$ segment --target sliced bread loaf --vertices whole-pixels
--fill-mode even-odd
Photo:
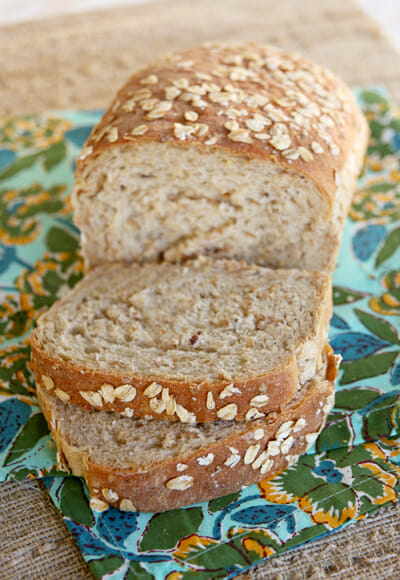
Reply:
[[[88,409],[122,411],[128,416],[155,417],[191,423],[221,420],[250,420],[272,411],[279,411],[295,394],[298,389],[317,374],[325,364],[327,353],[327,337],[331,308],[331,287],[329,274],[291,270],[271,270],[238,262],[222,260],[212,261],[203,258],[186,264],[105,265],[91,272],[66,296],[41,317],[31,336],[33,369],[38,383],[61,399]]]
[[[253,264],[309,270],[333,271],[348,208],[367,144],[367,125],[350,90],[326,70],[296,55],[267,46],[210,44],[167,57],[134,74],[120,91],[89,139],[78,162],[73,200],[75,220],[82,233],[82,249],[88,269],[105,262],[126,261],[180,261],[201,255],[239,259]]]
[[[281,413],[273,413],[255,421],[243,422],[227,421],[190,425],[153,419],[139,419],[129,418],[107,411],[87,411],[76,405],[64,402],[41,386],[37,386],[39,401],[57,445],[60,469],[70,469],[74,475],[83,475],[89,487],[92,508],[101,511],[112,505],[126,511],[163,511],[228,494],[273,475],[296,460],[315,440],[333,404],[335,386],[331,380],[314,379],[307,382]]]

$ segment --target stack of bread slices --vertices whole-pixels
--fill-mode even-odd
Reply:
[[[126,511],[162,511],[228,494],[272,476],[294,462],[315,441],[333,405],[337,362],[327,342],[331,310],[331,273],[335,265],[346,216],[367,144],[368,128],[350,90],[329,72],[296,55],[267,46],[210,44],[169,56],[134,74],[121,90],[89,138],[78,161],[73,203],[87,274],[74,290],[42,316],[30,340],[39,401],[58,447],[59,467],[86,478],[93,508],[102,511],[110,505]]]

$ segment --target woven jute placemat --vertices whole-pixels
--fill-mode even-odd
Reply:
[[[400,77],[399,56],[386,40],[374,22],[351,0],[165,0],[144,5],[54,18],[46,21],[21,24],[0,29],[0,114],[29,113],[61,108],[91,109],[105,107],[115,91],[135,68],[162,54],[207,40],[250,40],[275,44],[300,51],[339,74],[351,85],[385,84],[394,96],[400,100]],[[30,481],[25,483],[7,482],[0,485],[0,579],[86,579],[91,575],[63,522],[40,482]],[[399,578],[400,528],[400,506],[393,505],[343,530],[281,556],[269,559],[239,578],[278,580],[345,578],[349,580]]]

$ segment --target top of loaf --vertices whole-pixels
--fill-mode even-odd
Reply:
[[[167,56],[142,69],[133,75],[118,93],[102,120],[95,128],[85,145],[78,163],[78,175],[90,157],[106,147],[148,141],[178,143],[185,146],[195,145],[207,148],[220,148],[237,155],[269,159],[312,178],[332,199],[337,188],[336,173],[343,166],[348,149],[357,139],[364,121],[351,91],[338,79],[328,71],[296,54],[288,53],[274,47],[251,44],[208,44]]]

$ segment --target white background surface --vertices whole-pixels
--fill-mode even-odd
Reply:
[[[400,0],[357,0],[363,9],[376,19],[380,23],[381,27],[389,37],[398,50],[400,50]],[[399,61],[399,68],[400,66],[400,59]]]
[[[35,19],[39,19],[47,16],[58,15],[64,13],[77,12],[96,9],[102,9],[120,5],[131,5],[146,2],[150,2],[153,0],[0,0],[0,25],[5,24]],[[358,0],[359,4],[381,24],[381,27],[391,39],[400,51],[400,0]],[[332,4],[334,5],[335,0],[331,0]],[[300,1],[307,2],[307,0],[298,0]],[[195,2],[197,0],[186,0]],[[286,0],[275,0],[284,2]]]

